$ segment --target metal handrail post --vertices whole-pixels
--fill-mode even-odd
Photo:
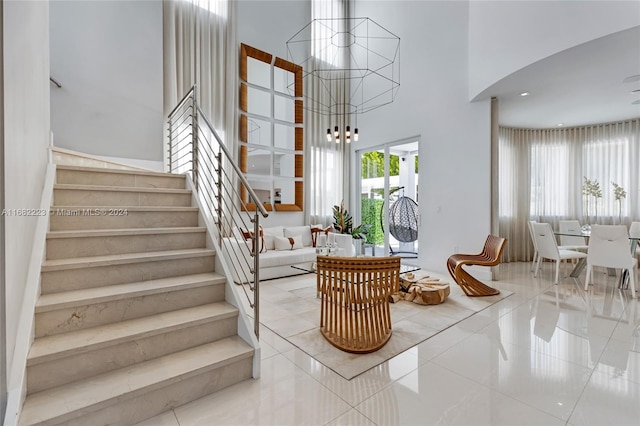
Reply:
[[[219,242],[220,246],[222,246],[222,233],[223,235],[222,216],[223,211],[222,206],[223,199],[222,192],[222,176],[223,178],[222,169],[222,165],[223,157],[221,148],[218,142],[218,150],[217,159],[218,163],[217,180],[217,196],[216,194],[217,202],[217,206],[216,210],[218,226]]]
[[[199,131],[198,120],[199,112],[197,106],[197,86],[194,85],[193,95],[192,102],[193,106],[192,117],[192,142],[193,146],[192,151],[192,158],[193,180],[194,186],[197,192],[199,186],[199,166],[198,162],[199,156],[198,152],[199,146]]]
[[[171,144],[173,140],[173,128],[172,121],[170,118],[168,121],[168,136],[169,140],[168,149],[168,169],[171,174],[172,170],[172,153]]]
[[[254,332],[257,338],[259,339],[259,275],[259,254],[260,250],[259,243],[260,239],[259,230],[260,230],[258,209],[256,209],[253,220],[254,224],[253,244],[254,260],[254,328]]]

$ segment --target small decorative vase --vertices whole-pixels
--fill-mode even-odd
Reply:
[[[582,233],[583,233],[587,234],[591,232],[591,225],[589,224],[583,224],[581,228]]]

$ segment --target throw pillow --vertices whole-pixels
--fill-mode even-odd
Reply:
[[[305,247],[312,247],[312,236],[310,226],[306,226],[300,226],[284,227],[284,237],[289,237],[302,236],[302,245]]]
[[[263,234],[265,239],[265,243],[266,249],[271,250],[275,250],[275,243],[274,237],[283,237],[284,233],[282,226],[278,226],[274,227],[267,227],[263,228]]]
[[[302,241],[302,237],[299,235],[294,237],[274,237],[275,241],[275,250],[292,250],[299,249],[303,248]]]

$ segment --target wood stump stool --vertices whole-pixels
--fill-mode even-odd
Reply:
[[[400,286],[400,292],[396,293],[392,296],[392,302],[403,300],[412,302],[423,305],[433,305],[443,303],[450,294],[450,287],[448,283],[439,281],[439,279],[433,278],[426,276],[416,280],[410,280],[404,279],[401,275]]]

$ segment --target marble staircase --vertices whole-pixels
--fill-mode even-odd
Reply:
[[[27,359],[27,394],[20,417],[19,425],[54,424],[76,425],[132,424],[251,377],[254,350],[237,335],[238,310],[225,301],[225,278],[214,271],[215,251],[207,246],[206,229],[198,224],[198,209],[191,206],[191,192],[185,189],[185,177],[149,172],[58,166],[45,257],[41,271],[41,294],[35,308],[35,338]]]

